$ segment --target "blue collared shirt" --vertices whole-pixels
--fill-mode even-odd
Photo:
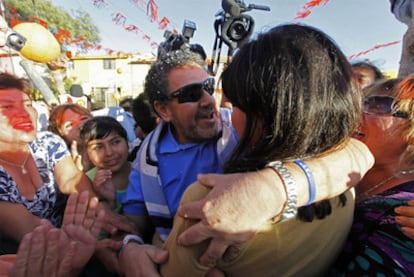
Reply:
[[[177,209],[185,189],[197,179],[197,174],[202,173],[222,173],[222,164],[219,160],[216,148],[217,138],[200,143],[179,144],[174,137],[171,131],[170,126],[160,140],[156,152],[159,164],[159,174],[168,206],[172,214],[175,215]],[[140,172],[132,167],[129,179],[129,185],[123,203],[123,209],[126,214],[135,215],[146,215],[147,211],[141,187],[141,183]]]

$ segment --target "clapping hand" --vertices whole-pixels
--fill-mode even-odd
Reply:
[[[105,214],[103,210],[98,210],[98,201],[96,197],[89,199],[89,191],[85,191],[80,194],[72,194],[68,199],[62,227],[71,240],[76,242],[76,251],[74,259],[72,261],[72,267],[76,269],[81,269],[93,254],[95,250],[97,239],[102,226]]]
[[[98,203],[96,198],[89,199],[89,192],[85,191],[80,194],[74,194],[70,195],[65,212],[62,228],[54,228],[49,221],[42,219],[39,225],[32,232],[25,235],[20,244],[15,263],[8,273],[13,277],[42,276],[49,276],[66,277],[78,275],[94,253],[98,234],[101,227],[104,215],[103,211],[97,211]]]

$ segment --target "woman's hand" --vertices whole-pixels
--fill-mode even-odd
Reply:
[[[76,243],[70,239],[62,229],[53,228],[53,226],[46,220],[42,220],[41,225],[35,228],[32,232],[25,235],[20,244],[14,265],[9,269],[9,276],[14,277],[39,276],[49,276],[68,277],[73,276],[72,265],[72,260],[75,256],[76,250]]]
[[[49,221],[42,219],[39,226],[34,229],[33,232],[26,234],[22,240],[16,257],[16,261],[10,272],[10,276],[20,277],[21,276],[57,276],[62,277],[77,276],[92,256],[94,252],[97,239],[104,217],[104,211],[97,211],[98,205],[97,197],[89,199],[89,192],[85,191],[80,194],[73,194],[69,196],[64,215],[63,224],[61,229],[54,228]]]
[[[220,258],[230,261],[239,255],[245,244],[269,219],[280,211],[275,209],[279,202],[281,210],[285,199],[285,193],[282,186],[278,189],[275,183],[275,174],[269,170],[265,173],[264,171],[242,174],[228,174],[220,175],[216,174],[198,175],[198,182],[212,189],[207,196],[201,200],[183,204],[179,208],[177,214],[185,218],[200,220],[200,222],[190,227],[179,236],[178,243],[185,246],[193,245],[208,239],[212,239],[208,248],[201,257],[199,263],[212,268]],[[269,180],[269,176],[274,179]]]
[[[396,218],[396,222],[402,227],[402,232],[408,237],[413,240],[414,240],[414,200],[410,200],[412,201],[408,201],[407,206],[401,206],[396,208],[395,211],[397,214]]]

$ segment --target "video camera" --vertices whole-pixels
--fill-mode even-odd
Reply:
[[[217,63],[219,63],[221,49],[223,41],[228,47],[228,59],[230,59],[234,51],[238,47],[251,36],[254,28],[254,21],[251,16],[244,13],[254,9],[266,11],[270,11],[270,7],[262,5],[251,4],[247,5],[241,0],[222,0],[222,9],[217,12],[215,16],[217,17],[214,23],[214,28],[216,33],[216,37],[213,48],[212,60],[209,69],[209,74],[215,75],[217,70],[214,66],[216,55],[218,52]]]
[[[196,23],[188,20],[184,20],[183,28],[182,30],[182,34],[177,34],[167,30],[164,33],[165,41],[159,44],[158,50],[158,54],[157,52],[158,57],[163,54],[172,51],[180,49],[189,49],[200,54],[205,61],[207,56],[202,46],[198,44],[189,44],[190,40],[194,35],[196,28]]]

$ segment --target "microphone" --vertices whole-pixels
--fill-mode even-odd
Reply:
[[[234,0],[222,0],[222,7],[225,12],[230,14],[231,16],[235,17],[240,15],[241,11],[239,4]]]
[[[248,8],[253,9],[266,11],[270,11],[270,7],[264,5],[250,4],[249,4]]]

